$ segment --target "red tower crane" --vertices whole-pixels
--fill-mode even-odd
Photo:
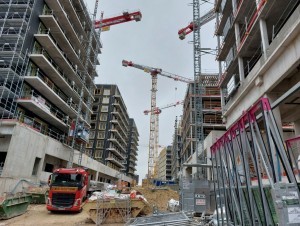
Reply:
[[[137,22],[141,20],[142,16],[141,12],[140,11],[136,11],[132,12],[125,11],[120,15],[100,20],[95,20],[95,29],[99,29],[100,28],[104,29],[105,28],[109,28],[110,26],[118,24],[135,20]]]
[[[216,14],[214,8],[210,10],[206,13],[206,14],[199,18],[198,24],[197,22],[194,27],[194,22],[192,22],[187,26],[183,28],[178,31],[179,38],[182,40],[186,38],[184,37],[192,32],[193,32],[195,26],[200,26],[200,27],[214,19],[216,16]]]
[[[193,81],[194,80],[184,77],[178,75],[163,71],[162,69],[136,64],[131,61],[122,60],[122,64],[123,66],[128,67],[126,66],[134,67],[143,71],[150,74],[152,77],[151,100],[151,110],[149,111],[150,115],[150,134],[149,143],[148,174],[148,178],[153,178],[155,174],[154,170],[154,166],[157,162],[158,152],[158,148],[159,120],[159,114],[157,110],[156,103],[157,81],[157,75],[159,75],[170,78],[176,81],[179,81],[187,83],[192,83]]]

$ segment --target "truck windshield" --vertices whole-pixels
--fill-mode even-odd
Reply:
[[[52,176],[52,181],[51,185],[69,186],[80,186],[82,183],[82,175],[80,174],[70,174],[54,173]]]

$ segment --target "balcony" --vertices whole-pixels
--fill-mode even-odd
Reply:
[[[74,103],[68,103],[68,97],[65,95],[59,90],[55,89],[56,88],[52,82],[46,77],[39,73],[37,73],[37,76],[24,76],[24,80],[29,84],[36,90],[43,94],[43,96],[49,100],[50,102],[55,103],[56,107],[57,107],[67,114],[72,118],[76,118],[78,109]]]
[[[26,93],[19,98],[16,102],[20,105],[32,112],[47,122],[61,130],[67,132],[69,127],[68,126],[68,122],[66,116],[59,110],[46,101],[40,96],[36,93],[32,92],[34,93]]]
[[[125,158],[123,154],[115,148],[114,147],[110,147],[106,149],[110,151],[119,157],[123,160],[125,160]]]
[[[124,146],[126,146],[126,142],[119,132],[118,131],[117,129],[111,129],[108,131],[110,131],[121,140]]]
[[[74,101],[79,102],[80,100],[80,91],[78,87],[69,79],[69,73],[68,76],[52,61],[50,57],[47,57],[47,53],[46,52],[41,50],[40,53],[34,53],[29,55],[30,59],[51,79],[54,83],[70,97],[72,97]],[[83,102],[83,108],[92,113],[91,108],[90,110],[87,104]]]
[[[80,50],[80,52],[85,54],[87,46],[85,46],[81,43],[84,43],[84,40],[88,40],[82,34],[78,34],[75,30],[75,26],[69,19],[65,11],[62,6],[58,0],[45,0],[46,4],[52,9],[50,10],[46,10],[45,9],[44,14],[49,15],[53,15],[53,13],[56,19],[57,17],[57,21],[59,21],[60,26],[65,33],[68,38],[70,38],[71,43],[73,43],[73,44],[77,50]],[[93,83],[93,80],[91,76],[87,76],[88,80],[89,78],[89,83]],[[92,69],[93,68],[93,64],[89,61],[89,65],[88,67]],[[51,31],[51,27],[47,27],[50,29]]]
[[[125,154],[126,150],[125,149],[119,142],[116,138],[110,137],[112,138],[110,138],[107,140],[113,143],[119,147],[121,150],[122,148],[122,150]]]
[[[104,160],[109,161],[118,166],[121,168],[123,168],[124,167],[122,163],[116,158],[112,156],[109,156]]]

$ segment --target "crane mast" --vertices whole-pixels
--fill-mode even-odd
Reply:
[[[159,114],[155,113],[157,109],[156,104],[157,80],[157,75],[159,75],[170,78],[176,81],[179,81],[187,83],[193,83],[193,80],[188,78],[177,75],[167,72],[165,72],[161,69],[142,65],[133,63],[132,61],[123,60],[121,64],[125,67],[129,66],[132,67],[142,70],[147,73],[149,73],[152,77],[151,100],[151,110],[147,112],[150,113],[150,132],[149,145],[148,168],[148,178],[152,178],[155,176],[154,167],[157,162],[158,153],[158,149],[159,127]]]
[[[201,49],[200,30],[201,26],[197,26],[197,22],[200,18],[200,5],[199,0],[193,0],[193,22],[194,20],[193,28],[194,32],[193,33],[193,41],[194,47],[193,45],[194,61],[194,75],[193,94],[195,111],[194,116],[195,137],[196,139],[195,145],[196,161],[197,165],[199,162],[199,155],[204,149],[204,141],[203,126],[202,103],[202,97],[204,88],[201,77]],[[199,176],[199,169],[198,166],[196,172],[198,178]]]

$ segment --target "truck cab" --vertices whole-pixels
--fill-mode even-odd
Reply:
[[[52,211],[69,211],[80,212],[85,201],[87,199],[89,183],[89,178],[88,173],[85,169],[81,168],[71,168],[69,169],[65,168],[61,168],[55,170],[51,176],[50,174],[49,181],[49,194],[46,206],[47,206],[47,210]]]

